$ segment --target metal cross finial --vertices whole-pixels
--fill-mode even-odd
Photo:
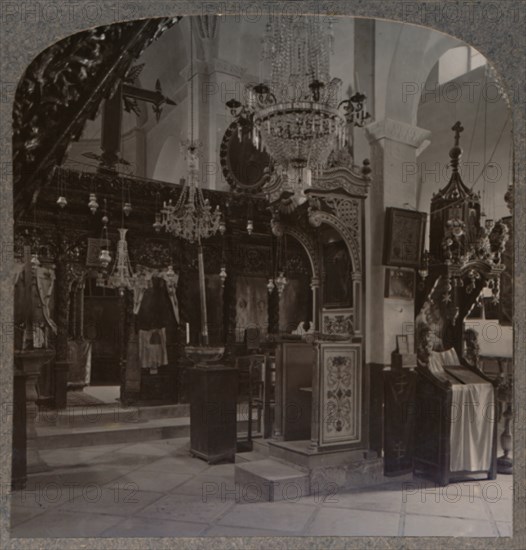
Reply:
[[[464,127],[462,126],[460,121],[457,121],[453,127],[451,128],[455,133],[455,146],[459,146],[460,133],[464,131]]]
[[[459,158],[460,158],[462,151],[459,145],[460,134],[464,129],[460,122],[461,121],[457,121],[451,129],[455,132],[455,138],[454,146],[450,150],[449,155],[451,159],[451,163],[450,164],[454,173],[458,173]]]

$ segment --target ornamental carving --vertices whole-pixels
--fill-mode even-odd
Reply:
[[[234,248],[233,261],[233,268],[240,273],[258,275],[262,274],[267,275],[272,269],[272,256],[270,247],[260,246],[245,246],[241,245]]]
[[[306,263],[302,254],[296,253],[298,254],[289,254],[284,267],[285,271],[289,277],[292,276],[310,276],[310,267]]]
[[[283,232],[291,236],[301,244],[305,250],[311,265],[312,275],[315,279],[320,277],[320,271],[318,254],[314,243],[311,238],[307,236],[304,232],[286,224],[283,228]]]
[[[353,312],[347,312],[345,313],[323,313],[323,319],[322,330],[323,334],[343,336],[350,336],[354,333],[353,320]]]
[[[152,268],[162,268],[173,264],[173,260],[171,250],[168,242],[160,240],[156,241],[149,239],[135,239],[130,241],[128,246],[130,258],[133,266],[140,265]]]
[[[369,175],[371,171],[369,160],[366,159],[360,172],[356,171],[354,166],[352,170],[344,166],[335,165],[326,169],[319,175],[313,176],[312,186],[312,190],[329,191],[343,190],[348,194],[365,198],[368,194],[370,179]]]
[[[361,270],[361,240],[360,236],[334,215],[325,211],[310,207],[309,210],[308,216],[310,224],[314,227],[320,227],[322,223],[326,223],[336,229],[343,238],[348,246],[353,265],[353,271],[358,274]]]
[[[326,393],[328,418],[327,425],[327,432],[341,432],[349,429],[351,421],[351,414],[352,408],[351,404],[352,392],[350,388],[352,364],[350,358],[342,356],[336,356],[327,364],[327,382],[329,388]]]
[[[361,370],[359,346],[351,344],[346,345],[338,344],[321,344],[321,357],[322,379],[320,411],[320,426],[321,430],[320,445],[340,444],[358,442],[361,436]]]
[[[344,197],[330,196],[323,197],[325,203],[347,227],[357,234],[360,234],[360,205],[358,201],[354,199],[349,199]]]

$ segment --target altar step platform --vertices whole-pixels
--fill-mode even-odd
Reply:
[[[252,450],[245,452],[240,452],[236,453],[235,458],[235,463],[240,464],[249,462],[253,462],[265,459],[269,456],[269,446],[268,441],[260,437],[255,437],[252,442]]]
[[[190,416],[188,404],[182,404],[151,406],[124,407],[117,403],[92,406],[67,408],[60,411],[49,411],[41,410],[36,421],[37,440],[39,449],[48,449],[92,446],[97,445],[150,441],[186,437],[190,437]],[[238,417],[238,432],[241,437],[248,427],[246,415],[241,413]]]
[[[288,442],[268,440],[268,456],[261,456],[258,448],[252,453],[241,453],[251,456],[236,458],[235,473],[235,481],[239,486],[245,503],[256,502],[270,502],[284,500],[291,500],[312,495],[335,495],[340,491],[372,486],[393,480],[383,475],[383,459],[378,457],[375,452],[365,450],[326,450],[318,451],[311,449],[309,440],[293,441]],[[255,453],[260,454],[259,459],[251,460]],[[408,474],[408,481],[412,477]]]

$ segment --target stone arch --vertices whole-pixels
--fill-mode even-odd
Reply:
[[[391,118],[416,126],[418,107],[423,87],[432,69],[437,61],[447,50],[465,44],[462,40],[450,35],[425,27],[410,24],[400,25],[399,36],[389,65],[388,76],[385,80],[385,86],[389,86],[391,90],[399,90],[401,93],[385,93],[385,101],[382,118]],[[402,101],[402,94],[406,94]]]
[[[151,177],[154,179],[174,183],[179,183],[180,178],[184,176],[186,172],[184,168],[184,160],[180,152],[180,142],[174,135],[169,135],[164,141],[159,153]]]

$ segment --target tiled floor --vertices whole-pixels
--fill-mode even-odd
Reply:
[[[341,493],[328,497],[305,496],[292,501],[247,504],[239,502],[239,489],[234,486],[234,464],[210,465],[189,455],[187,438],[141,443],[41,451],[41,455],[53,469],[49,472],[31,475],[26,490],[12,493],[12,537],[63,537],[250,536],[291,535],[382,536],[465,536],[488,537],[511,536],[512,502],[512,476],[499,476],[497,480],[452,484],[445,488],[436,487],[433,483],[416,478],[411,482],[392,481],[374,489]]]

